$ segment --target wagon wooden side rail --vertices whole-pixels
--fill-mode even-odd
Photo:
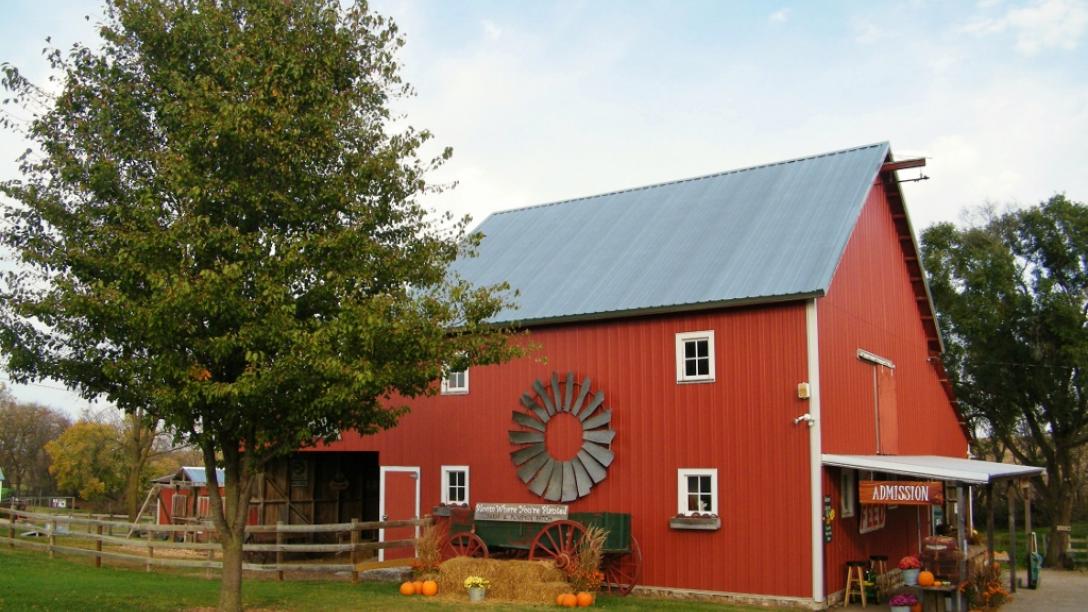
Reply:
[[[101,567],[103,559],[143,564],[148,572],[153,567],[204,569],[209,578],[213,570],[222,570],[222,561],[216,559],[216,552],[221,550],[215,527],[209,522],[178,525],[140,524],[134,537],[115,535],[129,533],[132,523],[103,520],[88,517],[46,514],[0,508],[0,516],[8,519],[6,533],[0,532],[0,544],[45,552],[52,558],[58,553],[94,557],[96,567]],[[276,572],[278,579],[283,580],[285,572],[350,573],[353,582],[358,582],[360,566],[374,566],[361,561],[362,553],[384,549],[415,547],[415,538],[381,542],[361,541],[361,532],[398,527],[426,526],[432,522],[430,517],[392,521],[352,521],[348,523],[301,525],[248,525],[246,535],[272,537],[275,542],[245,543],[242,551],[248,553],[275,553],[275,563],[243,563],[243,571]],[[348,554],[348,558],[339,563],[319,562],[309,563],[285,562],[285,555],[290,553]],[[335,533],[348,537],[349,542],[333,544],[285,542],[286,536]],[[164,551],[186,550],[196,553],[202,558],[176,558],[155,554],[155,550]],[[202,536],[208,541],[175,541],[159,538],[177,534]],[[123,550],[103,550],[104,544]],[[36,536],[20,536],[30,532]]]

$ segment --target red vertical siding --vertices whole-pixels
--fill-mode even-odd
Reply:
[[[470,501],[539,502],[516,477],[506,433],[512,427],[511,413],[534,380],[573,371],[577,377],[592,376],[594,390],[603,390],[613,415],[615,461],[604,480],[585,498],[572,503],[571,510],[629,512],[644,555],[643,585],[803,597],[811,594],[808,507],[808,430],[791,422],[808,407],[796,397],[796,384],[806,379],[804,306],[797,304],[569,325],[534,329],[529,340],[541,348],[531,356],[508,364],[472,369],[469,395],[418,399],[395,430],[363,438],[350,434],[329,450],[378,450],[381,464],[421,466],[422,504],[427,509],[438,502],[441,464],[470,466]],[[715,532],[675,531],[667,526],[676,509],[677,468],[716,468],[722,529]],[[675,383],[675,333],[713,329],[716,335],[716,382],[704,384]]]
[[[819,300],[818,306],[824,454],[873,454],[877,452],[872,365],[856,358],[859,347],[894,362],[897,452],[904,455],[927,454],[965,457],[967,442],[959,426],[957,416],[937,377],[928,352],[926,336],[894,220],[881,183],[874,184],[826,297]],[[844,562],[851,559],[867,559],[869,554],[888,554],[892,563],[901,555],[917,551],[917,512],[914,508],[902,507],[889,511],[886,528],[863,536],[857,534],[856,519],[835,520],[833,542],[824,548],[828,593],[844,587]],[[825,470],[824,487],[833,495],[836,511],[840,513],[838,470]],[[922,530],[928,530],[928,518],[922,509]]]

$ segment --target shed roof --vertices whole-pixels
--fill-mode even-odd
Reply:
[[[451,268],[477,286],[506,282],[519,291],[518,308],[501,311],[492,322],[541,323],[558,320],[598,318],[674,310],[688,310],[749,302],[764,302],[824,295],[883,162],[890,156],[890,146],[886,142],[695,178],[491,214],[476,230],[484,235],[477,257],[460,259]]]
[[[876,471],[907,476],[963,482],[969,484],[986,484],[998,480],[1013,478],[1025,478],[1045,473],[1045,468],[933,455],[909,456],[867,455],[845,455],[823,454],[822,463],[826,465]]]
[[[203,486],[207,484],[207,473],[205,467],[184,466],[180,468],[176,473],[163,476],[154,480],[153,482],[164,483],[168,483],[177,481],[190,482],[194,485],[199,486]],[[225,483],[225,469],[216,469],[218,485],[223,486]]]

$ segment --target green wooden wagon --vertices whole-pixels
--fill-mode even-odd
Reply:
[[[607,531],[601,570],[604,575],[602,589],[615,594],[626,595],[639,583],[642,567],[642,554],[638,543],[631,532],[631,515],[626,513],[597,512],[571,513],[568,518],[545,523],[525,521],[507,521],[475,519],[471,508],[452,508],[449,519],[449,533],[443,545],[443,557],[448,558],[458,556],[483,557],[498,556],[515,558],[527,556],[531,560],[551,560],[561,571],[571,567],[581,539],[589,526],[599,526]]]

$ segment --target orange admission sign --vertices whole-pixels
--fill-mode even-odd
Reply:
[[[864,480],[859,483],[859,500],[860,504],[879,505],[937,505],[944,503],[943,484],[939,481],[880,481]]]

